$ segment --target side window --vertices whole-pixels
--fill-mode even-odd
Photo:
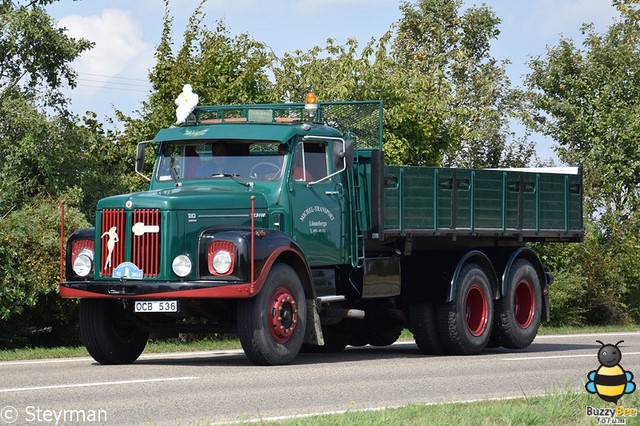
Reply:
[[[294,156],[293,171],[293,179],[297,181],[316,181],[328,175],[327,162],[327,147],[325,143],[313,142],[299,143]]]

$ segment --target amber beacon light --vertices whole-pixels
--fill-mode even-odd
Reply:
[[[309,116],[312,120],[315,116],[318,108],[317,101],[317,96],[312,92],[308,92],[305,98],[305,109],[309,115]]]

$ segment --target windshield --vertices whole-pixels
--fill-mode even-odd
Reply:
[[[181,182],[186,180],[207,179],[214,177],[237,177],[255,180],[278,180],[282,175],[288,149],[287,145],[269,141],[245,141],[239,140],[227,141],[217,140],[185,143],[171,142],[163,143],[157,177],[157,181],[167,181],[176,180]]]

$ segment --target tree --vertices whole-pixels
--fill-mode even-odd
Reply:
[[[57,28],[44,9],[52,0],[35,0],[27,2],[0,0],[0,290],[0,347],[24,344],[41,344],[62,343],[50,340],[58,328],[63,330],[58,336],[72,336],[67,330],[74,304],[65,302],[57,297],[59,253],[60,200],[68,200],[68,231],[88,226],[85,216],[92,219],[96,201],[108,192],[121,191],[122,159],[121,145],[111,142],[94,116],[88,116],[81,122],[67,111],[67,102],[59,92],[63,85],[75,86],[75,75],[70,63],[93,44],[85,40],[76,40],[67,36],[64,29]]]
[[[98,199],[115,192],[123,192],[127,189],[122,177],[131,174],[133,167],[130,163],[122,160],[130,156],[118,141],[112,142],[94,118],[86,116],[83,123],[76,123],[72,117],[61,115],[50,117],[39,111],[31,100],[25,96],[7,99],[0,105],[0,177],[0,219],[10,211],[18,210],[36,197],[58,197],[74,188],[79,191],[78,206],[91,220]]]
[[[539,57],[530,62],[531,72],[527,79],[532,101],[532,124],[538,130],[554,138],[558,145],[557,152],[561,160],[569,164],[583,164],[585,172],[585,193],[588,203],[587,212],[607,229],[617,226],[632,217],[640,205],[640,151],[638,145],[640,132],[640,8],[634,0],[613,1],[621,17],[610,26],[606,34],[598,34],[592,25],[584,25],[582,31],[585,37],[580,48],[571,40],[564,38],[556,46],[549,48],[545,57]]]
[[[77,171],[82,169],[85,176],[89,173],[80,157],[90,158],[88,146],[94,139],[75,124],[75,118],[66,110],[66,101],[59,90],[66,84],[74,88],[76,75],[70,63],[93,45],[89,40],[69,38],[64,28],[59,28],[43,8],[56,0],[34,0],[26,2],[2,0],[0,6],[0,171],[3,178],[0,182],[0,218],[10,211],[18,210],[33,197],[42,195],[57,196],[75,185],[82,187]],[[78,138],[77,131],[85,134]]]
[[[582,322],[601,323],[636,321],[640,319],[638,304],[640,297],[640,256],[638,252],[640,229],[640,152],[637,147],[640,136],[640,8],[635,0],[616,0],[612,3],[620,15],[604,34],[598,34],[592,24],[584,24],[582,46],[567,38],[562,38],[557,45],[549,48],[546,54],[530,61],[531,73],[527,78],[531,107],[530,125],[554,139],[558,145],[556,150],[561,160],[567,164],[583,164],[586,224],[585,243],[561,247],[544,247],[543,253],[557,277],[551,292],[552,304],[556,288],[559,292],[564,309],[560,315],[571,313]]]
[[[329,38],[325,48],[316,47],[307,52],[296,51],[284,55],[275,66],[276,90],[282,98],[301,101],[308,90],[314,88],[322,100],[346,100],[383,99],[385,107],[384,137],[387,161],[394,164],[449,165],[476,167],[526,163],[533,152],[527,139],[510,143],[509,119],[521,114],[522,95],[510,87],[504,65],[490,56],[490,42],[497,37],[499,20],[487,6],[470,8],[461,13],[461,0],[422,0],[415,3],[401,3],[403,15],[398,23],[378,41],[372,39],[361,51],[356,40],[349,40],[342,47]]]
[[[64,107],[65,101],[59,90],[65,83],[74,88],[76,75],[70,64],[84,51],[92,47],[93,43],[83,39],[76,40],[65,34],[65,29],[56,27],[51,17],[46,13],[44,6],[52,3],[56,0],[33,0],[26,2],[4,0],[0,1],[0,103],[24,91],[32,96],[39,94],[45,106]]]
[[[182,90],[184,84],[190,84],[199,97],[200,104],[224,104],[258,102],[268,102],[273,100],[270,89],[270,84],[266,71],[271,59],[264,44],[253,40],[246,34],[231,37],[223,22],[218,20],[215,24],[215,29],[211,29],[202,23],[205,16],[202,7],[206,0],[202,1],[190,18],[180,48],[174,53],[172,36],[173,24],[168,0],[166,0],[162,37],[155,54],[157,62],[149,76],[153,91],[137,113],[138,117],[129,117],[119,113],[119,118],[124,122],[125,130],[118,135],[119,140],[133,148],[136,142],[153,138],[159,129],[175,124],[175,99]]]

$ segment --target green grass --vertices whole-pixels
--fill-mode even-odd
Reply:
[[[146,346],[145,353],[161,353],[218,350],[240,349],[239,340],[233,338],[217,339],[205,339],[186,342],[179,339],[171,339],[163,341],[152,341]],[[0,350],[0,361],[7,361],[54,358],[79,357],[88,356],[85,347],[58,347],[54,348],[30,348],[6,350]],[[598,326],[576,327],[540,327],[539,335],[560,334],[595,333],[634,331],[640,330],[640,326],[635,325],[627,326]],[[400,336],[401,341],[413,340],[412,333],[405,329]]]
[[[608,325],[606,326],[583,326],[579,327],[571,326],[551,327],[547,326],[541,326],[538,332],[538,335],[564,334],[587,334],[596,333],[621,332],[640,331],[640,325]],[[408,329],[404,329],[399,339],[401,341],[413,340],[413,335]]]
[[[481,426],[504,425],[596,425],[596,418],[586,416],[586,410],[588,406],[599,408],[614,408],[613,404],[602,401],[597,396],[582,392],[565,391],[542,396],[508,400],[428,405],[411,404],[403,407],[384,409],[373,411],[350,411],[346,413],[296,418],[282,421],[267,422],[271,424],[290,426],[294,425],[307,426],[355,426],[365,424],[369,426],[396,425],[410,426],[433,425],[437,426],[464,425],[477,425]],[[640,392],[622,397],[618,404],[627,408],[640,408]],[[619,417],[625,420],[627,425],[640,424],[640,417]]]
[[[184,342],[178,339],[173,339],[162,341],[150,341],[146,347],[144,353],[161,353],[180,352],[203,351],[238,349],[241,347],[238,339],[203,339],[191,342]],[[89,356],[84,347],[58,347],[56,348],[30,348],[6,350],[0,350],[0,361],[30,360],[56,358],[79,357],[84,357]]]
[[[589,326],[580,326],[582,327],[569,326],[551,327],[542,325],[539,330],[538,335],[563,334],[585,334],[596,333],[619,332],[631,332],[640,331],[640,325],[636,324],[631,324],[627,325],[611,325]]]

